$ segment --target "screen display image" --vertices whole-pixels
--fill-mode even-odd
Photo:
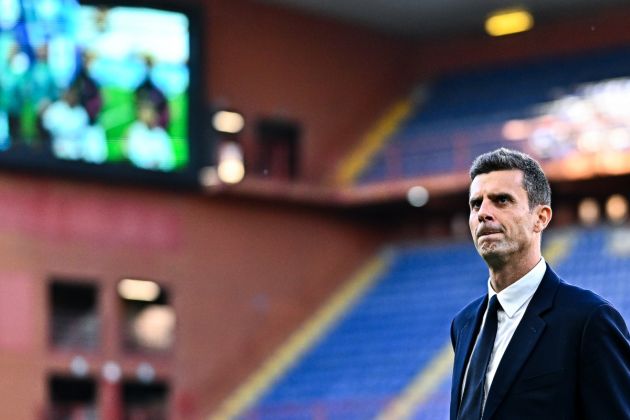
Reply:
[[[147,172],[176,173],[190,169],[190,38],[189,16],[182,12],[145,7],[91,3],[81,4],[75,0],[0,0],[0,153],[0,157],[29,158],[31,162],[80,162],[84,166],[130,168]]]

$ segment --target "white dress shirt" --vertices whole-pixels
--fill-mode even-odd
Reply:
[[[546,271],[546,263],[543,257],[527,274],[497,294],[493,289],[489,278],[488,283],[488,300],[496,295],[501,307],[497,314],[497,331],[486,374],[486,378],[484,390],[484,407],[488,394],[489,390],[498,367],[508,345],[526,310]],[[487,307],[483,317],[482,326],[485,324],[487,313]],[[468,365],[466,371],[463,384],[465,384],[468,371]]]

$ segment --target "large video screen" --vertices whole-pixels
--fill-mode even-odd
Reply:
[[[139,173],[182,173],[191,169],[191,87],[190,36],[190,13],[151,7],[93,3],[85,4],[76,0],[0,0],[0,159],[4,162],[26,162],[55,167],[78,165],[84,168],[107,167]]]

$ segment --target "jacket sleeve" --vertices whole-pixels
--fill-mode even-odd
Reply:
[[[584,326],[580,351],[579,382],[579,389],[583,415],[585,419],[609,419],[630,420],[630,338],[626,324],[620,314],[610,304],[604,304],[597,307],[588,318]]]

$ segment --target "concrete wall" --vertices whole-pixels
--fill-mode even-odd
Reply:
[[[300,121],[303,126],[302,159],[302,173],[305,180],[319,180],[327,178],[340,156],[348,152],[375,119],[395,101],[406,94],[412,79],[408,63],[412,44],[399,38],[386,36],[344,24],[249,1],[212,0],[207,3],[207,67],[209,78],[209,96],[213,104],[230,106],[242,111],[248,122],[243,137],[247,157],[255,161],[256,151],[253,124],[258,117],[280,116]]]
[[[104,361],[111,360],[121,364],[124,375],[133,378],[140,361],[151,362],[159,376],[173,383],[173,418],[198,418],[241,381],[342,282],[372,253],[380,241],[378,232],[341,219],[333,213],[253,201],[224,200],[185,194],[18,176],[3,175],[0,179],[0,267],[2,314],[0,348],[0,394],[5,396],[0,407],[0,418],[33,418],[36,407],[42,408],[46,399],[45,378],[52,372],[68,373],[72,356],[83,355],[90,362],[92,374],[98,378]],[[130,355],[121,346],[120,309],[115,289],[118,281],[126,277],[153,279],[167,287],[178,315],[177,345],[169,356]],[[99,309],[103,322],[101,347],[96,351],[58,351],[50,346],[47,287],[52,277],[95,283],[100,290]]]

